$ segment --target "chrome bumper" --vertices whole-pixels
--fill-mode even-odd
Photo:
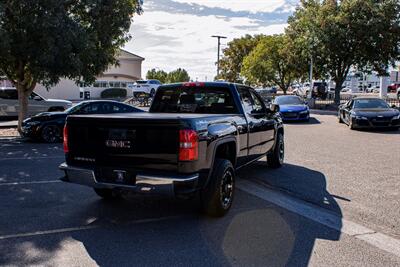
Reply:
[[[82,168],[69,166],[65,163],[63,163],[58,167],[65,172],[65,176],[61,178],[62,181],[72,183],[83,185],[95,188],[116,188],[125,189],[141,193],[146,193],[169,194],[167,195],[175,194],[175,186],[178,184],[185,184],[192,185],[194,190],[197,185],[200,176],[197,174],[186,176],[165,176],[142,174],[136,174],[136,181],[135,185],[130,185],[106,183],[98,182],[93,170]]]

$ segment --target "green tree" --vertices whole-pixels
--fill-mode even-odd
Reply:
[[[321,1],[317,0],[302,0],[300,6],[289,20],[289,25],[286,31],[289,37],[298,47],[302,47],[302,58],[312,58],[317,68],[329,75],[336,84],[335,93],[335,103],[339,104],[341,88],[351,68],[363,71],[376,71],[381,75],[386,75],[388,67],[393,64],[399,59],[400,51],[400,2],[396,0],[344,0],[340,1],[334,0]]]
[[[298,63],[293,52],[293,46],[291,41],[286,35],[282,34],[280,35],[266,36],[261,39],[258,44],[250,54],[244,58],[242,70],[242,76],[246,78],[246,82],[251,83],[249,84],[260,86],[277,85],[282,89],[285,94],[292,83],[302,75],[307,67]]]
[[[244,37],[234,39],[233,41],[229,42],[227,48],[224,49],[222,58],[220,60],[220,75],[215,79],[220,79],[231,82],[242,82],[241,72],[243,60],[257,45],[259,41],[264,35],[258,35],[254,36],[248,35],[242,36]]]
[[[94,82],[95,76],[104,71],[112,64],[116,64],[116,56],[120,48],[130,37],[128,33],[131,23],[131,17],[136,13],[141,13],[141,0],[115,0],[111,1],[83,0],[2,0],[0,4],[0,71],[17,87],[19,102],[19,111],[18,128],[21,132],[21,124],[27,112],[28,97],[34,89],[38,82],[48,87],[58,83],[61,78],[67,78],[88,83]]]
[[[154,69],[149,70],[146,75],[146,79],[154,79],[158,80],[162,83],[167,83],[168,73],[162,70],[157,70],[153,68]]]
[[[175,83],[182,82],[186,82],[190,81],[190,77],[188,73],[185,69],[179,68],[178,69],[173,71],[169,73],[168,74],[167,79],[168,83]]]

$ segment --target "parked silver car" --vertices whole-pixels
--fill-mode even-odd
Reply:
[[[33,91],[28,100],[28,117],[42,112],[53,111],[62,111],[72,106],[72,102],[64,100],[46,99]],[[18,116],[19,109],[18,98],[18,94],[16,88],[8,87],[0,87],[0,117],[13,117]]]

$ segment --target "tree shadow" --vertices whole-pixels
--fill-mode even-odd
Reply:
[[[318,119],[314,117],[310,117],[309,121],[284,121],[284,124],[297,125],[310,125],[321,124],[321,123]]]
[[[353,131],[357,131],[361,133],[365,133],[389,135],[400,135],[400,130],[396,128],[397,129],[391,128],[372,128],[368,129],[356,129]]]
[[[340,232],[333,230],[246,193],[238,189],[233,208],[226,217],[215,219],[199,215],[196,200],[187,201],[158,197],[145,198],[138,196],[128,196],[120,201],[109,202],[101,200],[86,188],[73,185],[55,184],[50,191],[45,187],[28,192],[15,188],[15,198],[19,199],[19,205],[28,204],[37,206],[40,202],[52,204],[51,212],[46,214],[37,214],[31,228],[45,220],[59,220],[71,223],[65,227],[80,225],[93,226],[94,229],[31,237],[27,239],[13,239],[5,243],[0,240],[0,249],[4,249],[0,265],[27,264],[47,264],[56,255],[69,248],[74,243],[82,245],[87,256],[99,266],[129,266],[134,265],[169,266],[173,265],[190,266],[306,266],[309,262],[316,239],[339,240]],[[258,163],[239,172],[240,178],[261,181],[323,207],[327,208],[337,215],[338,220],[337,224],[341,225],[341,210],[335,199],[326,191],[326,179],[322,173],[302,167],[288,164],[277,170],[266,169],[264,163]],[[23,255],[31,253],[28,251],[42,251],[44,256],[24,259]],[[65,262],[75,263],[81,258],[73,259],[73,253],[67,253]],[[51,223],[51,229],[56,228],[56,223]],[[41,198],[35,199],[38,194]]]

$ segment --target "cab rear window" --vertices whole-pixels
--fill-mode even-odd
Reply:
[[[175,87],[171,87],[159,88],[156,94],[155,98],[149,112],[162,113],[186,113],[209,114],[237,114],[238,112],[229,88],[217,87],[190,87],[179,86]]]

